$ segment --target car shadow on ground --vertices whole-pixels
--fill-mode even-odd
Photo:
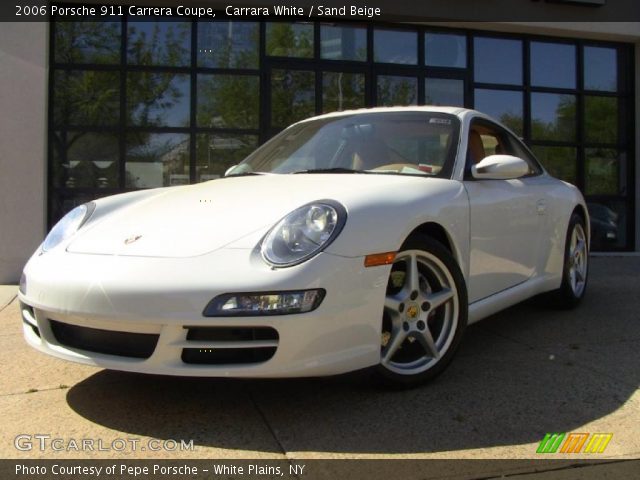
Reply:
[[[242,380],[164,377],[102,371],[73,386],[67,393],[68,406],[91,422],[128,434],[166,439],[193,440],[198,446],[280,453],[282,449],[291,452],[388,453],[417,453],[440,452],[539,442],[546,432],[571,432],[611,414],[628,402],[640,383],[640,325],[637,314],[637,274],[640,260],[610,264],[604,259],[593,262],[588,294],[582,305],[575,311],[557,311],[540,305],[539,298],[520,304],[468,328],[459,353],[448,370],[433,383],[415,389],[402,391],[384,391],[373,386],[364,372],[329,378],[274,380]]]

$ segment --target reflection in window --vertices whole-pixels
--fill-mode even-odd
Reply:
[[[366,27],[348,27],[333,25],[321,25],[321,58],[325,59],[336,60],[365,61],[367,58],[367,52]]]
[[[314,28],[312,24],[306,23],[287,23],[273,22],[267,23],[266,34],[266,51],[267,55],[273,56],[294,57],[309,58],[313,57],[313,36]]]
[[[425,64],[429,66],[464,68],[466,67],[466,35],[436,33],[425,33]]]
[[[184,66],[190,65],[191,26],[189,22],[179,21],[164,21],[147,19],[146,21],[131,21],[127,22],[128,28],[127,60],[128,64],[143,65]]]
[[[577,149],[574,147],[565,147],[533,146],[532,150],[536,157],[549,173],[556,178],[575,184],[577,176]]]
[[[95,126],[109,126],[118,125],[120,118],[120,74],[116,72],[94,71],[77,71],[59,70],[55,72],[54,107],[54,125]]]
[[[480,37],[474,38],[474,68],[475,82],[482,83],[488,83],[522,85],[522,59],[522,42],[519,40],[514,40]]]
[[[315,112],[315,74],[311,71],[281,70],[274,69],[271,73],[271,126],[284,127],[299,120],[312,116]]]
[[[621,248],[625,246],[627,242],[627,211],[625,202],[622,200],[599,200],[597,201],[589,201],[587,205],[589,212],[591,224],[591,249],[595,251],[609,250],[613,247]]]
[[[418,83],[417,78],[411,77],[384,75],[377,76],[377,105],[382,106],[392,106],[413,105],[417,105],[417,97]]]
[[[118,174],[119,142],[117,134],[79,131],[68,131],[64,130],[56,132],[52,139],[53,162],[52,169],[52,182],[54,187],[75,188],[95,188],[118,187]]]
[[[618,99],[610,97],[585,96],[585,115],[584,119],[587,143],[603,143],[616,144],[618,140]]]
[[[142,132],[128,133],[126,144],[125,185],[129,188],[149,188],[165,186],[189,184],[189,134],[164,133],[160,134]]]
[[[464,81],[457,79],[434,78],[428,77],[425,80],[425,103],[428,105],[451,106],[464,106]]]
[[[531,134],[533,139],[540,140],[575,141],[576,131],[576,97],[572,95],[537,93],[531,93]]]
[[[416,65],[418,56],[417,53],[417,32],[412,31],[390,30],[375,29],[374,32],[374,61],[383,63],[404,64]]]
[[[257,129],[259,125],[259,77],[252,75],[210,75],[202,74],[197,76],[197,125],[201,127],[236,128],[248,128]]]
[[[622,195],[626,194],[626,163],[624,154],[619,155],[617,150],[609,149],[599,149],[589,148],[585,150],[586,164],[586,178],[585,193],[589,195]]]
[[[518,91],[490,90],[486,89],[475,89],[475,109],[488,115],[498,120],[517,134],[522,135],[523,127],[523,96],[522,92]]]
[[[199,67],[218,68],[258,68],[259,64],[258,58],[259,42],[259,24],[255,22],[216,21],[212,22],[198,22],[198,31],[197,61]]]
[[[143,126],[163,126],[182,127],[189,126],[190,114],[190,76],[186,74],[142,72],[129,72],[127,76],[127,111],[129,124]]]
[[[588,90],[617,91],[617,52],[614,48],[591,47],[584,47],[584,88]]]
[[[546,87],[567,88],[576,89],[576,48],[574,45],[540,42],[531,42],[530,46],[531,66],[531,84],[534,86]]]
[[[239,163],[253,151],[258,145],[258,137],[253,135],[227,134],[219,133],[210,133],[196,135],[196,181],[200,182],[222,177],[229,168]]]
[[[55,63],[76,63],[111,64],[120,62],[121,28],[121,23],[109,21],[101,22],[77,21],[70,21],[66,22],[57,22],[55,30]]]
[[[339,111],[356,108],[365,107],[365,78],[364,74],[355,74],[339,72],[323,72],[323,112]]]

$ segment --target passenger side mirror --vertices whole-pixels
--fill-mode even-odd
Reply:
[[[471,170],[473,178],[478,179],[502,179],[502,180],[519,178],[529,173],[529,165],[523,159],[509,155],[491,155],[486,157],[477,164],[472,166]]]

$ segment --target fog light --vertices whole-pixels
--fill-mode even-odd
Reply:
[[[204,310],[203,315],[209,317],[246,316],[261,316],[294,314],[310,312],[318,308],[326,293],[324,289],[274,292],[236,293],[223,294],[213,299]]]
[[[23,273],[21,275],[19,287],[19,291],[24,295],[26,295],[27,281],[26,276],[23,271]]]

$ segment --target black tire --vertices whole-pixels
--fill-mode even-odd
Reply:
[[[450,252],[439,242],[425,235],[414,235],[405,241],[397,255],[389,279],[381,332],[381,362],[373,370],[374,380],[382,386],[396,389],[415,387],[433,379],[444,371],[453,359],[467,325],[468,307],[466,284],[459,266]],[[411,296],[416,292],[410,283],[409,263],[415,257],[419,295],[414,300]],[[398,336],[399,347],[391,352],[394,341],[393,331],[397,326],[400,321],[405,337]],[[412,365],[411,354],[420,357],[420,347],[422,351],[424,365],[405,369],[402,365]],[[387,306],[387,300],[394,301],[398,298],[406,298],[406,307],[400,307],[395,311]],[[442,299],[451,294],[451,298],[438,306],[431,306],[428,300],[433,300],[433,305],[438,305],[438,293]],[[431,339],[431,352],[437,352],[430,356],[429,351],[423,344],[430,344],[425,338]],[[403,355],[408,361],[404,364],[396,360]],[[393,284],[402,276],[402,286]],[[389,337],[385,345],[384,338],[388,332]],[[406,291],[411,291],[410,297],[405,297]],[[448,289],[450,282],[455,288]],[[439,351],[438,342],[443,348]],[[414,315],[417,306],[418,314]]]
[[[554,306],[558,308],[567,309],[575,308],[581,301],[585,294],[587,286],[589,265],[589,248],[585,223],[582,217],[576,213],[572,213],[567,230],[564,252],[562,282],[560,288],[551,293],[551,298]],[[584,264],[583,283],[581,288],[576,289],[576,285],[573,279],[571,270],[576,260],[572,258],[572,242],[574,231],[579,236],[581,231],[584,238],[585,245],[583,258]]]

